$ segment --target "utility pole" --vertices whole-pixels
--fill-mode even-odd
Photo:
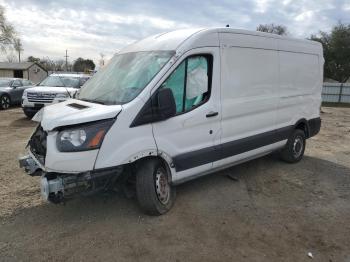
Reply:
[[[68,57],[69,57],[66,49],[66,55],[64,56],[66,61],[66,71],[68,71]]]
[[[100,53],[100,58],[101,56],[100,63],[100,67],[103,67],[104,65],[104,59],[105,55],[102,53]]]

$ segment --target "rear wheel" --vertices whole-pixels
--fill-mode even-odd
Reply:
[[[11,104],[11,100],[9,96],[7,95],[2,95],[0,98],[0,109],[5,110],[9,108]]]
[[[151,215],[161,215],[169,211],[173,205],[176,195],[175,188],[170,185],[170,172],[163,162],[158,159],[147,159],[140,163],[137,169],[136,176],[136,189],[137,197],[139,204],[141,208],[146,214]]]
[[[282,160],[289,163],[294,163],[299,162],[302,158],[304,154],[306,142],[305,132],[303,130],[297,129],[296,129],[290,136],[284,149],[282,150],[280,155]]]

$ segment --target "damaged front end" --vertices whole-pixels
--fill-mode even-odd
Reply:
[[[115,183],[115,182],[122,173],[123,169],[121,166],[116,168],[111,168],[102,170],[98,170],[76,174],[47,173],[43,173],[41,180],[41,193],[43,198],[53,203],[60,203],[73,197],[79,196],[85,196],[89,195],[110,189]]]
[[[19,158],[19,166],[24,169],[27,174],[31,176],[41,176],[41,194],[44,199],[53,203],[61,203],[73,197],[81,195],[84,196],[110,189],[115,183],[122,173],[123,167],[121,166],[71,174],[54,172],[45,169],[45,162],[47,142],[47,134],[40,125],[39,125],[29,140],[27,147],[29,150],[29,155]]]

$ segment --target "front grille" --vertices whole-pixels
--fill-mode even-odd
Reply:
[[[30,150],[37,158],[43,165],[45,162],[46,151],[47,145],[47,134],[40,125],[39,125],[34,133],[30,139],[28,145],[29,143]]]
[[[56,94],[52,93],[37,93],[29,92],[28,91],[27,96],[29,102],[42,103],[51,103],[56,96]]]

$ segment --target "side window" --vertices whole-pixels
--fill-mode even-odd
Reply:
[[[22,80],[23,85],[26,86],[30,86],[34,84],[30,81],[28,80]]]
[[[22,86],[22,84],[20,80],[15,80],[14,82],[13,80],[12,86],[14,87],[18,87]]]
[[[162,85],[163,88],[170,88],[172,91],[175,99],[176,107],[176,112],[178,113],[183,111],[183,102],[185,83],[185,77],[186,61],[183,61],[168,78]]]
[[[195,107],[200,105],[208,100],[210,95],[211,81],[211,72],[212,56],[208,55],[197,55],[189,57],[183,61],[167,79],[161,86],[163,88],[168,88],[172,90],[175,99],[176,105],[176,109],[177,113],[182,113],[190,110]]]

